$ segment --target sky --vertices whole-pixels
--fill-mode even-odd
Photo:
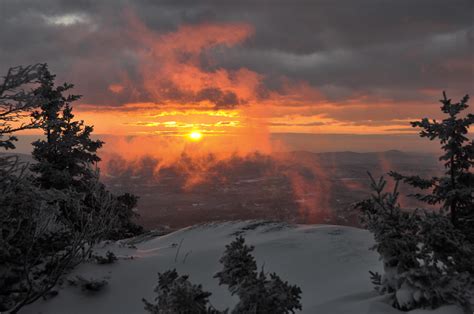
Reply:
[[[474,90],[474,0],[359,1],[299,0],[208,1],[94,0],[61,1],[57,0],[0,0],[0,70],[4,74],[10,66],[47,62],[51,71],[57,74],[57,83],[67,81],[75,84],[74,92],[84,96],[74,107],[78,117],[95,126],[96,132],[102,135],[180,137],[203,142],[207,137],[213,147],[226,145],[221,139],[231,136],[239,146],[260,147],[264,150],[275,144],[270,135],[277,133],[307,134],[384,135],[388,137],[414,132],[407,122],[424,117],[439,117],[439,100],[444,89],[455,100]],[[204,135],[198,138],[187,136],[194,131]]]

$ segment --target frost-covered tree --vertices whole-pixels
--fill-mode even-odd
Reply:
[[[41,97],[34,92],[34,88],[43,78],[46,72],[46,64],[37,64],[24,67],[20,66],[10,68],[0,84],[0,148],[7,149],[15,149],[14,142],[18,139],[12,134],[15,132],[38,127],[36,121],[31,118],[31,112],[40,105]]]
[[[362,223],[374,236],[376,244],[371,248],[378,252],[383,263],[384,274],[371,273],[373,282],[380,293],[392,295],[392,306],[404,310],[409,310],[421,307],[429,307],[434,308],[444,304],[456,304],[468,309],[469,305],[471,279],[467,271],[459,271],[460,267],[465,267],[471,263],[469,247],[465,246],[465,239],[462,233],[455,229],[448,218],[437,213],[431,213],[416,211],[405,211],[401,209],[398,200],[398,181],[393,192],[385,192],[386,181],[382,178],[377,182],[370,176],[373,193],[372,198],[361,202],[356,206],[362,211],[361,217]],[[460,251],[465,258],[461,262],[452,258],[454,254],[460,255]]]
[[[428,192],[424,194],[413,194],[418,199],[433,206],[439,206],[439,210],[404,210],[399,207],[397,189],[391,193],[384,192],[386,182],[382,177],[378,183],[371,177],[373,194],[371,199],[360,202],[357,206],[362,212],[362,222],[373,233],[376,243],[374,248],[379,253],[384,265],[384,275],[372,274],[372,279],[380,292],[392,294],[394,307],[406,310],[421,307],[437,307],[444,304],[457,304],[469,312],[474,270],[474,244],[474,175],[471,170],[474,163],[474,141],[468,138],[469,127],[474,121],[474,115],[460,116],[463,111],[468,108],[466,95],[459,103],[452,103],[443,92],[441,111],[448,116],[440,122],[425,118],[420,121],[412,122],[412,126],[421,128],[420,136],[439,141],[444,152],[440,159],[444,164],[446,171],[444,176],[425,179],[416,175],[408,176],[393,172],[388,173],[395,179],[397,188],[400,181]]]
[[[231,293],[239,296],[239,301],[231,313],[269,313],[280,314],[293,313],[297,310],[302,308],[300,303],[301,293],[301,289],[295,285],[291,285],[286,282],[282,281],[278,275],[274,273],[270,274],[270,278],[262,271],[257,274],[257,265],[255,260],[251,253],[254,248],[245,244],[245,240],[241,235],[228,245],[220,261],[224,268],[214,276],[219,279],[219,284],[228,285]]]
[[[16,313],[26,305],[30,304],[49,293],[54,287],[74,266],[88,258],[95,243],[109,233],[111,228],[115,228],[118,218],[117,209],[121,206],[130,206],[130,201],[124,202],[105,190],[96,176],[88,182],[87,194],[71,186],[58,189],[52,187],[46,188],[33,178],[28,171],[29,167],[16,156],[9,156],[0,155],[0,313]],[[35,119],[29,120],[32,112],[45,102],[45,95],[37,92],[49,75],[45,63],[32,66],[11,68],[0,84],[0,149],[14,149],[15,131],[41,127],[42,121]],[[85,197],[91,197],[94,201],[94,210],[91,209]]]
[[[34,93],[34,89],[44,75],[46,66],[45,64],[36,64],[24,67],[20,66],[14,67],[9,69],[0,84],[0,150],[7,150],[15,148],[14,142],[18,140],[14,133],[23,130],[37,128],[38,126],[31,117],[32,112],[40,105],[40,97]],[[24,170],[17,156],[7,155],[0,155],[0,181],[7,181],[12,174],[23,172]]]
[[[39,81],[40,85],[34,91],[42,100],[41,106],[33,114],[36,124],[43,129],[45,138],[33,142],[34,149],[32,155],[36,162],[31,165],[31,170],[36,174],[35,178],[41,188],[46,189],[66,190],[72,189],[83,194],[84,206],[91,211],[101,211],[101,199],[96,195],[110,194],[107,196],[114,200],[116,214],[119,218],[117,225],[111,226],[108,238],[116,239],[133,236],[142,232],[142,228],[132,221],[137,216],[134,211],[138,198],[132,194],[126,193],[117,197],[109,192],[104,185],[99,182],[99,175],[97,167],[100,158],[97,154],[104,142],[92,139],[93,126],[84,125],[84,121],[76,121],[72,112],[72,103],[81,97],[77,95],[65,95],[69,90],[73,88],[72,84],[55,85],[55,76],[46,69],[44,74]],[[74,211],[70,212],[65,206],[61,212],[70,218]],[[90,190],[93,185],[95,190]]]
[[[464,232],[470,241],[474,244],[474,173],[472,169],[474,165],[474,139],[468,137],[469,128],[474,122],[474,114],[468,113],[462,116],[463,112],[468,108],[469,95],[464,96],[458,103],[454,103],[443,93],[441,111],[448,116],[441,121],[433,120],[426,118],[410,123],[414,127],[421,128],[420,136],[439,141],[444,152],[440,157],[444,164],[446,171],[444,176],[425,179],[418,176],[406,176],[392,171],[391,176],[414,187],[430,192],[426,194],[415,194],[414,196],[422,201],[432,205],[441,204],[441,211],[449,214],[452,224]]]
[[[75,121],[72,112],[71,103],[79,99],[79,95],[64,95],[65,92],[73,88],[72,84],[65,83],[59,86],[55,86],[55,76],[48,71],[40,80],[40,85],[34,92],[44,100],[39,109],[33,115],[37,124],[44,130],[45,139],[41,139],[33,143],[34,149],[32,155],[37,162],[30,169],[37,174],[37,179],[43,188],[66,189],[70,187],[81,189],[87,187],[89,182],[95,178],[96,174],[93,167],[100,159],[97,155],[97,151],[104,143],[99,140],[92,140],[91,135],[94,127],[85,125],[83,121]]]
[[[175,269],[173,270],[158,274],[158,284],[154,290],[156,294],[155,304],[151,303],[145,299],[141,300],[145,303],[145,310],[153,314],[214,314],[225,313],[228,311],[220,312],[209,305],[209,300],[210,292],[203,291],[202,286],[193,284],[189,281],[187,275],[179,276]]]
[[[7,313],[15,313],[24,306],[32,303],[49,292],[58,282],[67,273],[76,265],[87,258],[92,247],[96,240],[104,237],[111,225],[115,224],[113,200],[106,195],[102,194],[100,211],[91,212],[84,205],[81,199],[82,195],[74,191],[45,190],[37,187],[31,179],[23,173],[11,172],[0,179],[0,311]],[[66,206],[71,215],[67,216],[60,214],[61,206]]]

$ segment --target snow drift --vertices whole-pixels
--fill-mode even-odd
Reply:
[[[281,278],[299,286],[303,290],[302,297],[303,313],[344,314],[352,314],[404,313],[392,308],[386,301],[386,297],[377,295],[368,277],[368,270],[381,271],[381,265],[375,252],[369,251],[369,247],[373,245],[373,240],[368,231],[350,227],[327,225],[302,225],[294,226],[281,223],[258,221],[243,221],[238,222],[213,223],[186,228],[163,236],[153,234],[115,243],[105,243],[98,249],[98,253],[103,255],[109,250],[114,252],[119,258],[118,262],[108,265],[100,265],[93,263],[81,265],[68,277],[73,278],[78,275],[85,278],[106,279],[110,282],[104,289],[96,294],[87,294],[65,282],[58,290],[59,295],[49,300],[42,300],[26,308],[23,313],[32,314],[58,314],[103,313],[126,314],[145,313],[141,298],[154,299],[153,289],[157,283],[157,273],[176,268],[180,274],[190,274],[190,282],[202,284],[204,290],[212,292],[210,299],[211,304],[218,309],[231,308],[237,301],[236,297],[232,297],[225,286],[219,286],[213,275],[222,268],[218,261],[224,251],[225,245],[229,243],[240,233],[245,237],[248,244],[255,246],[254,254],[259,268],[264,267],[266,272],[276,272]],[[461,314],[458,308],[451,306],[434,310],[417,310],[409,313]]]

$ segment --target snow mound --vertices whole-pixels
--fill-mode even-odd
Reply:
[[[106,279],[110,282],[102,291],[93,295],[82,293],[79,288],[66,285],[60,288],[58,296],[46,301],[42,300],[25,308],[24,313],[35,314],[80,314],[84,313],[111,314],[126,314],[145,313],[141,299],[153,300],[155,296],[153,290],[157,282],[157,273],[176,268],[180,274],[190,274],[190,282],[202,284],[204,289],[213,293],[210,299],[212,305],[219,309],[233,307],[237,300],[228,291],[226,286],[219,286],[213,275],[222,268],[218,261],[224,251],[225,245],[231,242],[239,234],[243,234],[248,244],[255,246],[254,254],[260,269],[263,265],[266,272],[277,272],[281,278],[299,286],[303,290],[302,297],[303,313],[342,314],[350,314],[407,313],[397,311],[388,305],[385,297],[377,295],[369,279],[368,270],[381,272],[381,266],[376,253],[368,250],[373,244],[373,238],[367,231],[350,227],[326,225],[305,225],[293,226],[282,223],[259,221],[241,221],[239,222],[211,223],[187,228],[162,236],[145,236],[129,240],[105,244],[97,252],[104,255],[107,250],[113,251],[119,258],[119,262],[109,265],[100,265],[89,263],[80,266],[68,277],[73,278],[78,275],[85,278]],[[410,313],[432,313],[442,314],[461,313],[456,307],[445,307],[436,311],[418,310]]]

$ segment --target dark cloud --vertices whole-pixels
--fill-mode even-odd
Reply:
[[[218,109],[229,108],[233,108],[240,104],[238,97],[235,93],[230,91],[224,92],[219,89],[215,88],[207,88],[199,91],[196,96],[197,101],[207,100],[215,104],[217,110]]]
[[[433,99],[433,95],[420,93],[420,90],[436,90],[447,89],[457,96],[474,90],[474,2],[470,0],[362,1],[344,0],[340,1],[318,0],[193,1],[111,0],[98,1],[88,0],[73,1],[57,0],[30,1],[4,0],[0,4],[0,68],[4,73],[9,66],[47,61],[60,80],[73,81],[87,103],[118,105],[124,102],[146,100],[149,95],[142,91],[127,87],[120,93],[115,93],[109,88],[111,84],[121,81],[125,76],[139,85],[141,79],[137,67],[138,60],[133,52],[135,43],[126,37],[129,26],[125,17],[128,12],[133,12],[148,28],[159,33],[175,31],[182,24],[221,23],[248,23],[254,27],[254,35],[237,47],[215,47],[203,53],[207,70],[247,68],[263,75],[264,91],[282,89],[282,78],[307,82],[331,101],[342,102],[356,95],[364,94],[373,100],[412,101]],[[231,108],[243,103],[237,94],[212,86],[191,94],[171,86],[166,97],[170,99],[209,100],[218,108]]]

